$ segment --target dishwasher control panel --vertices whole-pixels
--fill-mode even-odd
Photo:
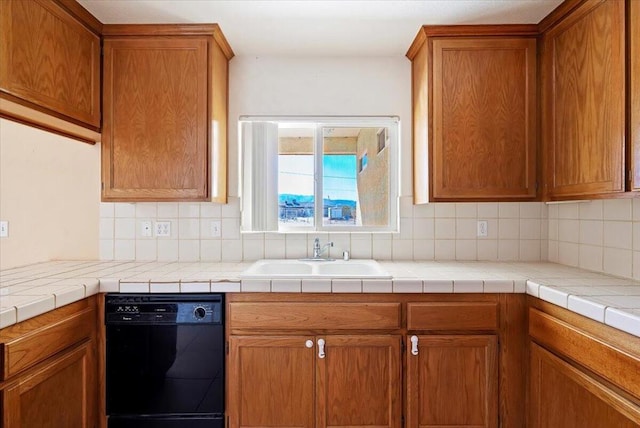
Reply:
[[[182,324],[222,324],[222,295],[170,295],[153,295],[113,294],[107,294],[105,304],[105,320],[106,324],[115,323],[138,323],[142,324],[153,323]]]

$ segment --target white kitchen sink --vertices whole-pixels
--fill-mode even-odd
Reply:
[[[391,275],[383,269],[380,266],[375,260],[363,260],[355,259],[347,261],[339,260],[326,261],[326,260],[317,261],[313,260],[275,260],[260,260],[256,262],[240,274],[241,279],[257,279],[288,278],[292,279],[325,278],[350,278],[354,279],[358,278],[371,279],[390,279]]]

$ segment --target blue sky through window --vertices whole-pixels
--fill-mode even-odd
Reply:
[[[323,198],[357,201],[356,155],[323,155]],[[278,193],[295,195],[312,196],[314,192],[314,160],[312,155],[279,155]]]
[[[356,155],[323,155],[323,195],[324,199],[357,201]]]

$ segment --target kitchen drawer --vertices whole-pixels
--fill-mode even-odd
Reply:
[[[33,329],[24,334],[9,339],[0,344],[4,363],[2,373],[2,380],[8,379],[16,374],[41,362],[61,351],[91,336],[92,332],[95,327],[95,311],[93,307],[88,307],[69,316],[57,319],[53,322],[45,322],[55,315],[56,311],[24,322],[30,324],[37,324],[42,316],[44,324]],[[21,328],[20,324],[7,328],[7,330]]]
[[[257,303],[249,302],[236,302],[229,304],[228,320],[229,329],[271,330],[302,330],[315,329],[338,330],[356,330],[360,329],[375,330],[399,329],[401,325],[401,316],[400,303],[298,303],[276,302]]]
[[[493,302],[444,302],[440,303],[432,302],[426,303],[407,303],[407,328],[410,330],[450,330],[473,331],[495,331],[498,327],[498,304]]]

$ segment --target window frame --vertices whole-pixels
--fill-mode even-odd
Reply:
[[[375,233],[388,233],[399,232],[399,188],[400,164],[399,160],[400,132],[400,121],[398,116],[239,116],[239,127],[245,122],[299,123],[301,125],[315,125],[313,152],[314,160],[314,226],[289,226],[281,225],[278,221],[277,230],[266,232],[281,233],[356,233],[360,232]],[[389,182],[388,208],[389,216],[389,221],[386,226],[324,225],[323,218],[323,145],[324,139],[323,130],[327,128],[346,128],[387,128],[385,149],[389,152],[388,166]],[[242,152],[239,157],[240,163],[240,188],[244,180],[243,158]],[[359,157],[356,153],[356,175],[360,173],[359,169]],[[256,232],[265,232],[257,230],[245,230],[241,228],[243,233]],[[384,151],[377,151],[371,156],[377,156]],[[243,200],[243,209],[247,208]]]

